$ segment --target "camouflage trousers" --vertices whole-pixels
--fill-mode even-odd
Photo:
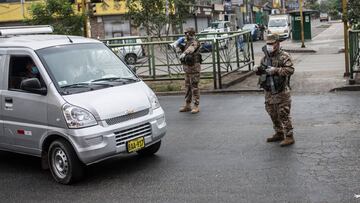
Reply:
[[[185,99],[186,103],[190,103],[193,101],[195,105],[199,105],[200,99],[199,83],[200,79],[200,73],[185,73],[185,92],[186,90]]]
[[[271,118],[275,132],[284,135],[288,137],[292,137],[293,135],[293,130],[290,113],[291,105],[291,101],[286,101],[284,102],[273,104],[268,103],[270,102],[266,102],[265,105],[266,110]]]

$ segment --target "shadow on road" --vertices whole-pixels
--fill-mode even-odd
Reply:
[[[135,154],[130,155],[122,155],[85,167],[85,176],[83,180],[78,183],[75,183],[74,186],[79,185],[86,185],[95,183],[103,181],[103,180],[116,178],[121,179],[130,179],[129,175],[143,171],[150,170],[148,169],[154,170],[162,161],[161,157],[155,155],[150,157],[141,157]],[[0,151],[0,173],[4,173],[11,174],[11,176],[15,176],[20,179],[22,179],[21,175],[22,176],[28,176],[30,173],[36,180],[35,176],[41,179],[40,182],[46,181],[52,182],[56,184],[51,177],[51,174],[49,170],[43,170],[41,167],[41,158],[31,156],[2,151]],[[47,176],[48,178],[44,177]]]

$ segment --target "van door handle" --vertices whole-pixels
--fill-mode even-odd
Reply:
[[[5,100],[6,103],[13,103],[13,99],[9,97],[6,97]]]
[[[5,110],[12,111],[13,109],[13,99],[9,97],[5,97]]]

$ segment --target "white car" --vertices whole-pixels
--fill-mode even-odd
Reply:
[[[268,27],[268,31],[267,29],[268,34],[278,34],[281,39],[286,39],[290,37],[291,29],[289,21],[289,16],[287,15],[270,15],[269,18]]]
[[[327,13],[320,13],[320,22],[325,21],[329,21],[329,17]]]
[[[122,46],[120,45],[127,44],[141,44],[142,40],[137,36],[132,36],[134,37],[126,37],[107,39],[105,41],[106,45],[107,45],[122,59],[128,64],[133,65],[137,63],[138,59],[139,59],[145,56],[144,46],[140,45],[136,45]],[[118,45],[120,46],[115,46]]]

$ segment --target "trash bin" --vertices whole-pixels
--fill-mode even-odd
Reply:
[[[292,33],[291,38],[292,36],[292,40],[301,40],[301,19],[299,10],[295,10],[290,12],[289,13],[291,17]],[[311,14],[316,12],[317,11],[309,10],[304,10],[303,12],[304,32],[304,39],[306,40],[310,40],[312,39],[311,30]]]

